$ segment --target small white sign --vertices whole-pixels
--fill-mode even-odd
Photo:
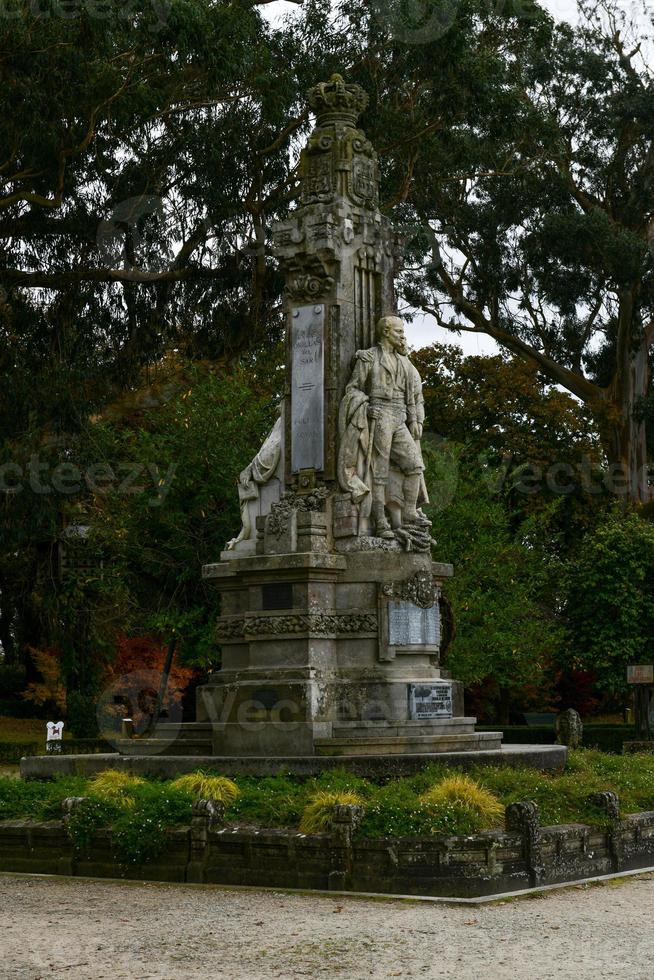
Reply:
[[[64,722],[60,721],[61,722],[48,722],[46,725],[46,752],[61,752],[61,743],[63,735]]]

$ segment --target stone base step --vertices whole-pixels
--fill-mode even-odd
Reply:
[[[122,739],[115,741],[116,750],[122,755],[134,756],[163,754],[174,756],[204,756],[211,755],[213,748],[212,739],[186,737],[181,739],[169,740],[163,737]]]
[[[453,717],[455,718],[420,720],[414,719],[395,723],[377,722],[343,722],[335,723],[333,727],[333,738],[375,738],[379,736],[398,737],[410,737],[474,734],[476,717]]]
[[[358,737],[346,737],[318,739],[314,742],[316,755],[372,755],[433,754],[489,750],[500,750],[502,737],[500,733],[488,732],[480,733],[430,735],[426,736],[414,735],[391,736],[387,735],[370,735],[366,738]]]
[[[213,736],[213,724],[210,722],[185,722],[180,724],[170,723],[159,723],[156,728],[151,737],[155,739],[163,738],[168,739],[174,737],[178,740],[195,740],[199,738],[211,740]]]

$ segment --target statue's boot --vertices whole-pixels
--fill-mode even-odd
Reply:
[[[422,527],[431,527],[431,522],[422,512],[417,509],[417,500],[420,489],[421,477],[421,473],[406,475],[403,482],[404,504],[402,515],[402,520],[403,524],[410,524]]]
[[[385,505],[385,487],[380,486],[379,491],[373,486],[373,499],[371,509],[371,515],[375,530],[375,535],[380,538],[388,540],[395,538],[395,535],[385,514],[384,503]]]

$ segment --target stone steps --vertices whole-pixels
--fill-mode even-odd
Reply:
[[[456,718],[425,720],[410,720],[392,724],[373,722],[342,722],[334,724],[333,731],[333,738],[375,738],[379,736],[400,737],[420,737],[450,735],[473,734],[476,721],[476,717],[454,717]]]
[[[370,734],[366,737],[344,737],[315,739],[315,750],[317,755],[371,755],[434,754],[488,750],[497,750],[501,748],[501,733],[487,732],[473,732],[461,734],[403,735],[395,736]]]
[[[153,739],[174,737],[178,740],[186,741],[201,738],[211,740],[213,735],[213,724],[210,722],[185,722],[181,724],[169,723],[159,723],[152,735]]]
[[[192,738],[188,737],[178,738],[173,741],[163,737],[157,738],[152,738],[120,739],[115,742],[118,753],[123,755],[132,756],[145,755],[194,756],[203,757],[212,754],[213,748],[212,738]]]

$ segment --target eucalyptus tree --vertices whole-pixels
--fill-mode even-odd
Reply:
[[[482,31],[488,42],[471,74],[468,90],[478,89],[477,113],[470,114],[471,103],[450,127],[440,125],[439,77],[425,64],[416,98],[425,128],[410,160],[400,213],[409,233],[412,258],[403,274],[403,293],[408,302],[451,330],[487,334],[507,350],[536,366],[550,381],[568,390],[590,408],[615,477],[615,488],[635,502],[650,498],[647,427],[654,417],[651,383],[654,322],[654,90],[650,63],[652,35],[638,40],[610,0],[600,7],[581,6],[579,25],[554,24],[537,8],[523,8],[523,16],[531,20],[531,32],[515,31],[491,10]]]

